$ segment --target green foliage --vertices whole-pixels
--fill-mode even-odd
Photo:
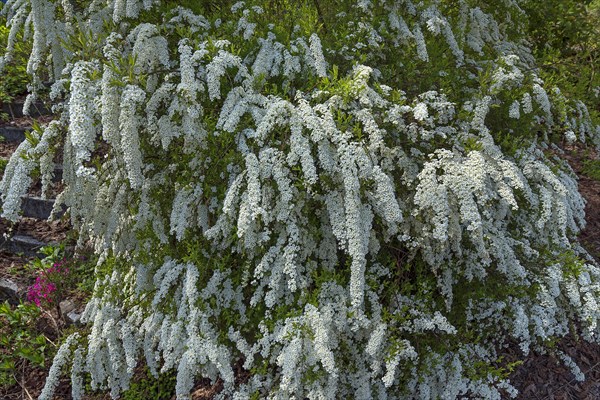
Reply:
[[[595,180],[600,181],[600,160],[587,160],[583,162],[583,164],[582,173],[590,178],[594,179]]]
[[[36,328],[36,323],[41,313],[40,309],[31,303],[22,303],[15,307],[6,302],[0,305],[0,387],[10,386],[16,382],[16,378],[24,364],[29,364],[34,366],[43,367],[49,358],[49,350],[46,337],[38,332]]]
[[[509,378],[516,368],[523,364],[524,362],[520,360],[511,362],[505,362],[504,357],[500,357],[495,363],[489,364],[491,363],[476,361],[466,372],[466,374],[475,380],[479,379],[484,380],[493,377],[494,380],[499,381]]]
[[[159,400],[170,400],[175,394],[176,373],[172,370],[168,372],[159,375],[159,377],[154,377],[150,372],[148,368],[144,368],[140,373],[136,375],[137,379],[134,379],[131,384],[129,389],[122,394],[120,398],[124,400],[154,399]]]
[[[3,158],[0,158],[0,176],[2,176],[6,167],[8,163],[8,160]]]
[[[26,93],[28,83],[30,82],[30,78],[26,70],[28,57],[31,51],[31,43],[23,40],[19,37],[15,45],[15,51],[12,60],[8,62],[1,74],[0,85],[0,103],[8,103],[15,97]],[[9,28],[6,27],[6,19],[0,15],[0,48],[6,48],[9,32]]]
[[[596,69],[600,62],[600,48],[598,40],[600,33],[600,0],[553,0],[541,2],[532,0],[524,2],[523,7],[529,18],[529,40],[540,66],[539,75],[549,84],[560,87],[562,92],[573,98],[578,98],[586,103],[591,113],[596,115],[600,109],[600,75]]]
[[[576,51],[573,44],[588,45],[595,35],[597,27],[589,14],[594,3],[597,7],[598,2],[591,0],[551,0],[542,2],[529,0],[524,2],[523,7],[529,18],[529,39],[534,46],[535,50],[542,53],[547,49],[551,49],[564,58],[572,56]]]

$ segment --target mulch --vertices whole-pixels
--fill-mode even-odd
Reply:
[[[35,118],[29,117],[24,117],[14,118],[7,122],[2,123],[1,126],[9,127],[26,128],[31,128],[35,122],[41,125],[44,125],[56,118],[50,115],[45,115],[43,116],[39,116]]]
[[[48,243],[52,242],[59,243],[65,240],[70,229],[68,221],[61,220],[51,221],[42,221],[31,218],[22,218],[17,222],[13,224],[4,219],[0,218],[0,232],[5,233],[9,233],[12,235],[24,235],[29,236],[41,241]]]
[[[24,271],[24,267],[33,259],[16,255],[0,250],[0,278],[9,278],[14,280],[16,276],[17,277]]]
[[[525,359],[523,364],[516,368],[510,378],[511,382],[519,391],[518,400],[600,400],[600,345],[590,343],[582,339],[578,339],[570,335],[560,341],[557,345],[557,349],[570,356],[584,374],[586,379],[582,382],[577,381],[569,369],[556,356],[549,354],[532,353]],[[507,351],[507,357],[516,356],[517,349]]]
[[[16,150],[19,144],[17,143],[0,141],[0,158],[8,159]]]
[[[62,181],[57,182],[51,182],[49,186],[46,191],[46,199],[55,199],[58,195],[64,191],[65,186]],[[28,194],[32,196],[41,197],[42,193],[42,183],[40,179],[36,179],[33,183],[28,192]]]

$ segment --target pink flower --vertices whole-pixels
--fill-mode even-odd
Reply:
[[[53,293],[56,292],[57,288],[56,284],[50,281],[44,276],[38,275],[36,278],[35,282],[29,289],[27,295],[27,299],[35,304],[40,307],[42,303],[42,300],[46,300],[47,302],[51,302],[52,300]]]
[[[49,305],[60,300],[59,298],[68,279],[69,270],[68,265],[68,260],[63,258],[62,260],[54,262],[48,269],[39,271],[34,283],[28,290],[27,297],[28,300],[40,307]]]

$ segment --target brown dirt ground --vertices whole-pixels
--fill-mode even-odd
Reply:
[[[53,199],[57,197],[64,189],[64,184],[61,182],[51,182],[48,189],[47,188],[46,197],[49,199]],[[30,195],[40,197],[42,193],[42,184],[40,179],[36,179],[33,183],[28,193]]]
[[[518,400],[595,400],[600,399],[600,345],[589,343],[582,339],[577,339],[569,335],[558,344],[557,348],[571,357],[585,375],[586,380],[582,382],[576,381],[574,376],[567,367],[553,355],[532,353],[525,359],[523,364],[516,368],[510,378],[512,383],[519,391]],[[513,349],[507,352],[508,358],[519,357],[517,350]]]
[[[24,273],[24,267],[31,259],[17,255],[12,254],[6,251],[0,250],[0,278],[9,278],[13,280],[21,281],[21,273]]]
[[[60,242],[65,240],[70,228],[68,222],[60,220],[48,222],[49,221],[42,221],[31,218],[21,218],[16,224],[11,224],[10,222],[0,218],[0,232],[5,232],[16,235],[27,235],[44,242]]]
[[[580,238],[585,248],[600,262],[600,181],[589,178],[582,173],[583,162],[589,160],[596,160],[600,157],[598,154],[575,147],[571,147],[566,149],[565,157],[579,177],[579,188],[580,192],[587,201],[585,212],[587,225],[581,234]]]
[[[16,143],[0,141],[0,157],[5,159],[9,159],[10,156],[14,153],[18,146],[18,143]]]
[[[44,125],[55,118],[52,116],[38,116],[40,117],[33,118],[29,117],[25,117],[15,118],[1,125],[6,126],[24,128],[28,128],[32,126],[35,121],[39,124]]]

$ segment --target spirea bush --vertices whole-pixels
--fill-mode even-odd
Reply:
[[[526,356],[531,350],[555,352],[581,378],[577,365],[551,345],[572,331],[593,342],[598,341],[600,269],[576,240],[584,224],[584,205],[573,170],[557,156],[560,142],[600,145],[600,132],[581,101],[568,98],[536,76],[536,62],[526,44],[526,15],[517,1],[366,1],[178,2],[143,0],[86,1],[10,0],[4,10],[15,30],[23,25],[35,33],[29,68],[35,87],[46,74],[54,80],[51,92],[59,118],[18,148],[0,185],[6,218],[18,219],[20,195],[26,192],[30,173],[39,167],[44,182],[50,183],[55,153],[63,155],[65,188],[58,201],[66,204],[81,246],[91,243],[99,255],[94,294],[83,315],[90,333],[71,336],[58,353],[41,399],[49,399],[61,373],[71,374],[74,398],[81,398],[84,388],[109,389],[114,398],[127,389],[137,365],[144,362],[154,375],[175,371],[177,398],[186,399],[200,376],[224,383],[220,398],[247,399],[452,399],[462,396],[491,399],[517,394],[507,378],[511,366],[501,362],[502,349],[516,344]]]

